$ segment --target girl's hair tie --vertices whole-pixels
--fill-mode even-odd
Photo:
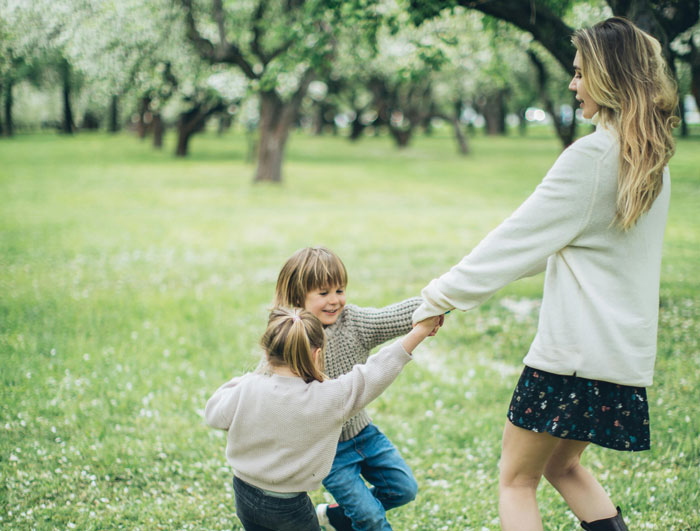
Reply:
[[[298,315],[293,315],[292,318],[292,322],[295,323],[302,320],[301,319]]]

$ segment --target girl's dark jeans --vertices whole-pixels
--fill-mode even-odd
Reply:
[[[241,480],[234,476],[233,483],[237,515],[246,531],[321,531],[313,503],[306,492],[290,498],[284,498],[268,495],[262,490]]]

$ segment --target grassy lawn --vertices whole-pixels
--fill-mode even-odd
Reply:
[[[207,398],[222,382],[255,366],[279,267],[294,250],[307,245],[328,245],[344,259],[349,272],[348,301],[374,307],[415,295],[431,279],[453,265],[530,193],[560,152],[550,134],[533,130],[528,138],[472,138],[473,155],[461,158],[448,134],[420,138],[407,150],[398,152],[387,138],[365,138],[355,145],[342,138],[295,136],[290,141],[283,185],[252,185],[253,167],[245,161],[246,141],[242,135],[196,137],[188,160],[174,160],[170,146],[161,154],[130,136],[83,135],[71,139],[42,134],[0,140],[0,527],[10,529],[236,529],[230,471],[224,460],[224,435],[205,426],[201,414]],[[397,382],[369,408],[376,423],[390,436],[413,469],[421,488],[416,501],[389,514],[396,530],[497,530],[497,466],[506,408],[524,355],[535,332],[542,276],[508,286],[475,312],[452,314],[440,335],[425,342]],[[700,530],[700,347],[700,140],[680,141],[672,164],[673,194],[662,273],[659,349],[655,385],[649,388],[653,450],[634,455],[592,448],[584,459],[625,512],[631,529]],[[547,530],[574,530],[578,524],[556,492],[544,481],[537,494]],[[321,489],[311,494],[316,503],[327,495]]]

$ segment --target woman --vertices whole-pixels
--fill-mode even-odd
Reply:
[[[513,395],[503,435],[499,485],[499,512],[503,530],[542,530],[535,492],[542,474],[560,493],[587,530],[627,530],[620,513],[595,478],[580,463],[581,454],[590,443],[623,451],[636,451],[649,449],[649,421],[645,387],[652,383],[656,345],[661,249],[670,196],[668,162],[674,151],[672,129],[676,124],[677,94],[656,40],[625,19],[615,17],[575,33],[572,40],[577,50],[570,89],[575,92],[585,118],[594,120],[596,131],[574,143],[562,153],[535,192],[507,219],[446,274],[432,281],[422,292],[424,303],[414,313],[414,322],[454,309],[469,310],[515,279],[547,269],[537,334],[524,360],[525,367]]]

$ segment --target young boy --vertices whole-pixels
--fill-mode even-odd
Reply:
[[[301,249],[288,259],[277,278],[275,306],[301,307],[317,316],[326,329],[325,372],[331,379],[350,372],[355,364],[365,363],[372,349],[388,340],[408,333],[412,328],[411,315],[422,302],[420,298],[412,298],[380,309],[360,307],[346,303],[347,272],[343,262],[331,251],[322,247]],[[343,425],[334,461],[330,473],[323,481],[323,485],[333,496],[337,503],[332,505],[322,504],[317,507],[318,521],[339,531],[349,530],[392,529],[386,518],[386,511],[413,501],[417,492],[417,484],[411,470],[393,444],[372,422],[364,408]],[[372,485],[369,489],[364,480]]]

